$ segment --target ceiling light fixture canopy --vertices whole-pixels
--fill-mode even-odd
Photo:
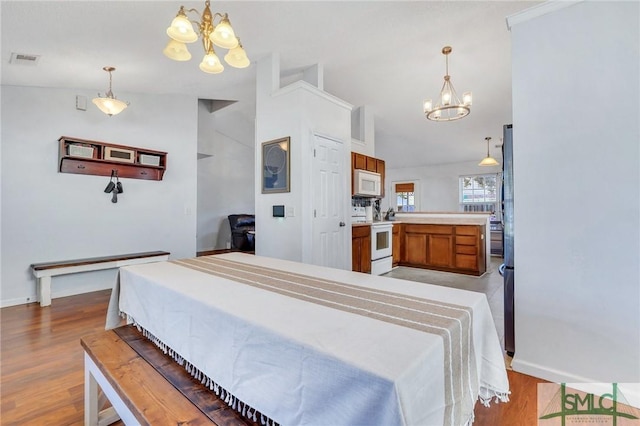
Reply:
[[[482,166],[495,166],[499,165],[498,161],[490,156],[489,149],[489,142],[490,144],[491,137],[484,137],[487,142],[487,157],[483,158],[481,162],[477,165]]]
[[[109,73],[109,88],[103,97],[98,92],[98,97],[93,99],[92,101],[101,111],[110,116],[118,114],[124,110],[130,103],[118,99],[113,95],[112,88],[112,72],[115,71],[115,67],[106,66],[102,69]]]
[[[431,99],[425,100],[423,106],[424,113],[427,119],[434,121],[450,121],[457,120],[466,116],[470,113],[470,108],[472,104],[472,92],[467,92],[463,93],[462,102],[459,98],[451,82],[448,66],[448,55],[453,51],[449,45],[442,48],[442,52],[445,56],[446,60],[446,73],[444,77],[444,83],[440,92],[439,98],[434,106]]]
[[[199,66],[203,72],[217,74],[224,71],[224,67],[214,49],[214,45],[230,50],[224,57],[225,62],[235,68],[245,68],[249,66],[250,62],[240,41],[236,36],[231,24],[227,13],[218,13],[212,14],[210,8],[210,1],[206,0],[200,22],[188,20],[187,13],[194,12],[199,15],[201,14],[195,9],[186,9],[182,5],[166,32],[171,39],[163,51],[168,58],[178,61],[187,61],[191,59],[191,55],[187,48],[186,43],[193,43],[201,37],[205,54]],[[218,24],[213,23],[217,17],[221,18]],[[194,23],[198,32],[194,31]]]

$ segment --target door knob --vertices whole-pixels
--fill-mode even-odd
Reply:
[[[346,226],[345,222],[341,221],[339,224],[340,227],[342,227]]]

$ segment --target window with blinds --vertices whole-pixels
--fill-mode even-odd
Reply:
[[[460,210],[467,212],[494,212],[498,210],[499,196],[499,174],[485,174],[481,175],[475,175],[459,176],[460,183],[459,187],[460,197]]]
[[[401,212],[412,212],[416,210],[416,199],[414,187],[414,182],[404,182],[402,183],[396,183],[394,187],[396,196],[396,211]]]

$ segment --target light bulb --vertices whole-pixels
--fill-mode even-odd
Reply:
[[[445,106],[450,104],[451,100],[451,92],[447,90],[448,91],[443,91],[442,96],[442,104],[445,105]]]
[[[471,106],[472,104],[472,93],[470,92],[465,92],[463,95],[463,104],[466,106]]]

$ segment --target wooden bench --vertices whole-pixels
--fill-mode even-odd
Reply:
[[[84,337],[80,340],[85,356],[85,426],[105,425],[120,420],[126,425],[184,425],[257,426],[257,424],[246,419],[230,408],[226,404],[159,349],[132,326],[126,326]],[[113,406],[106,410],[98,411],[98,386]]]
[[[38,298],[42,307],[51,305],[51,277],[60,275],[108,269],[137,264],[168,260],[169,252],[161,251],[134,253],[121,255],[97,257],[64,261],[36,263],[31,265],[32,271],[37,280],[37,290]]]

